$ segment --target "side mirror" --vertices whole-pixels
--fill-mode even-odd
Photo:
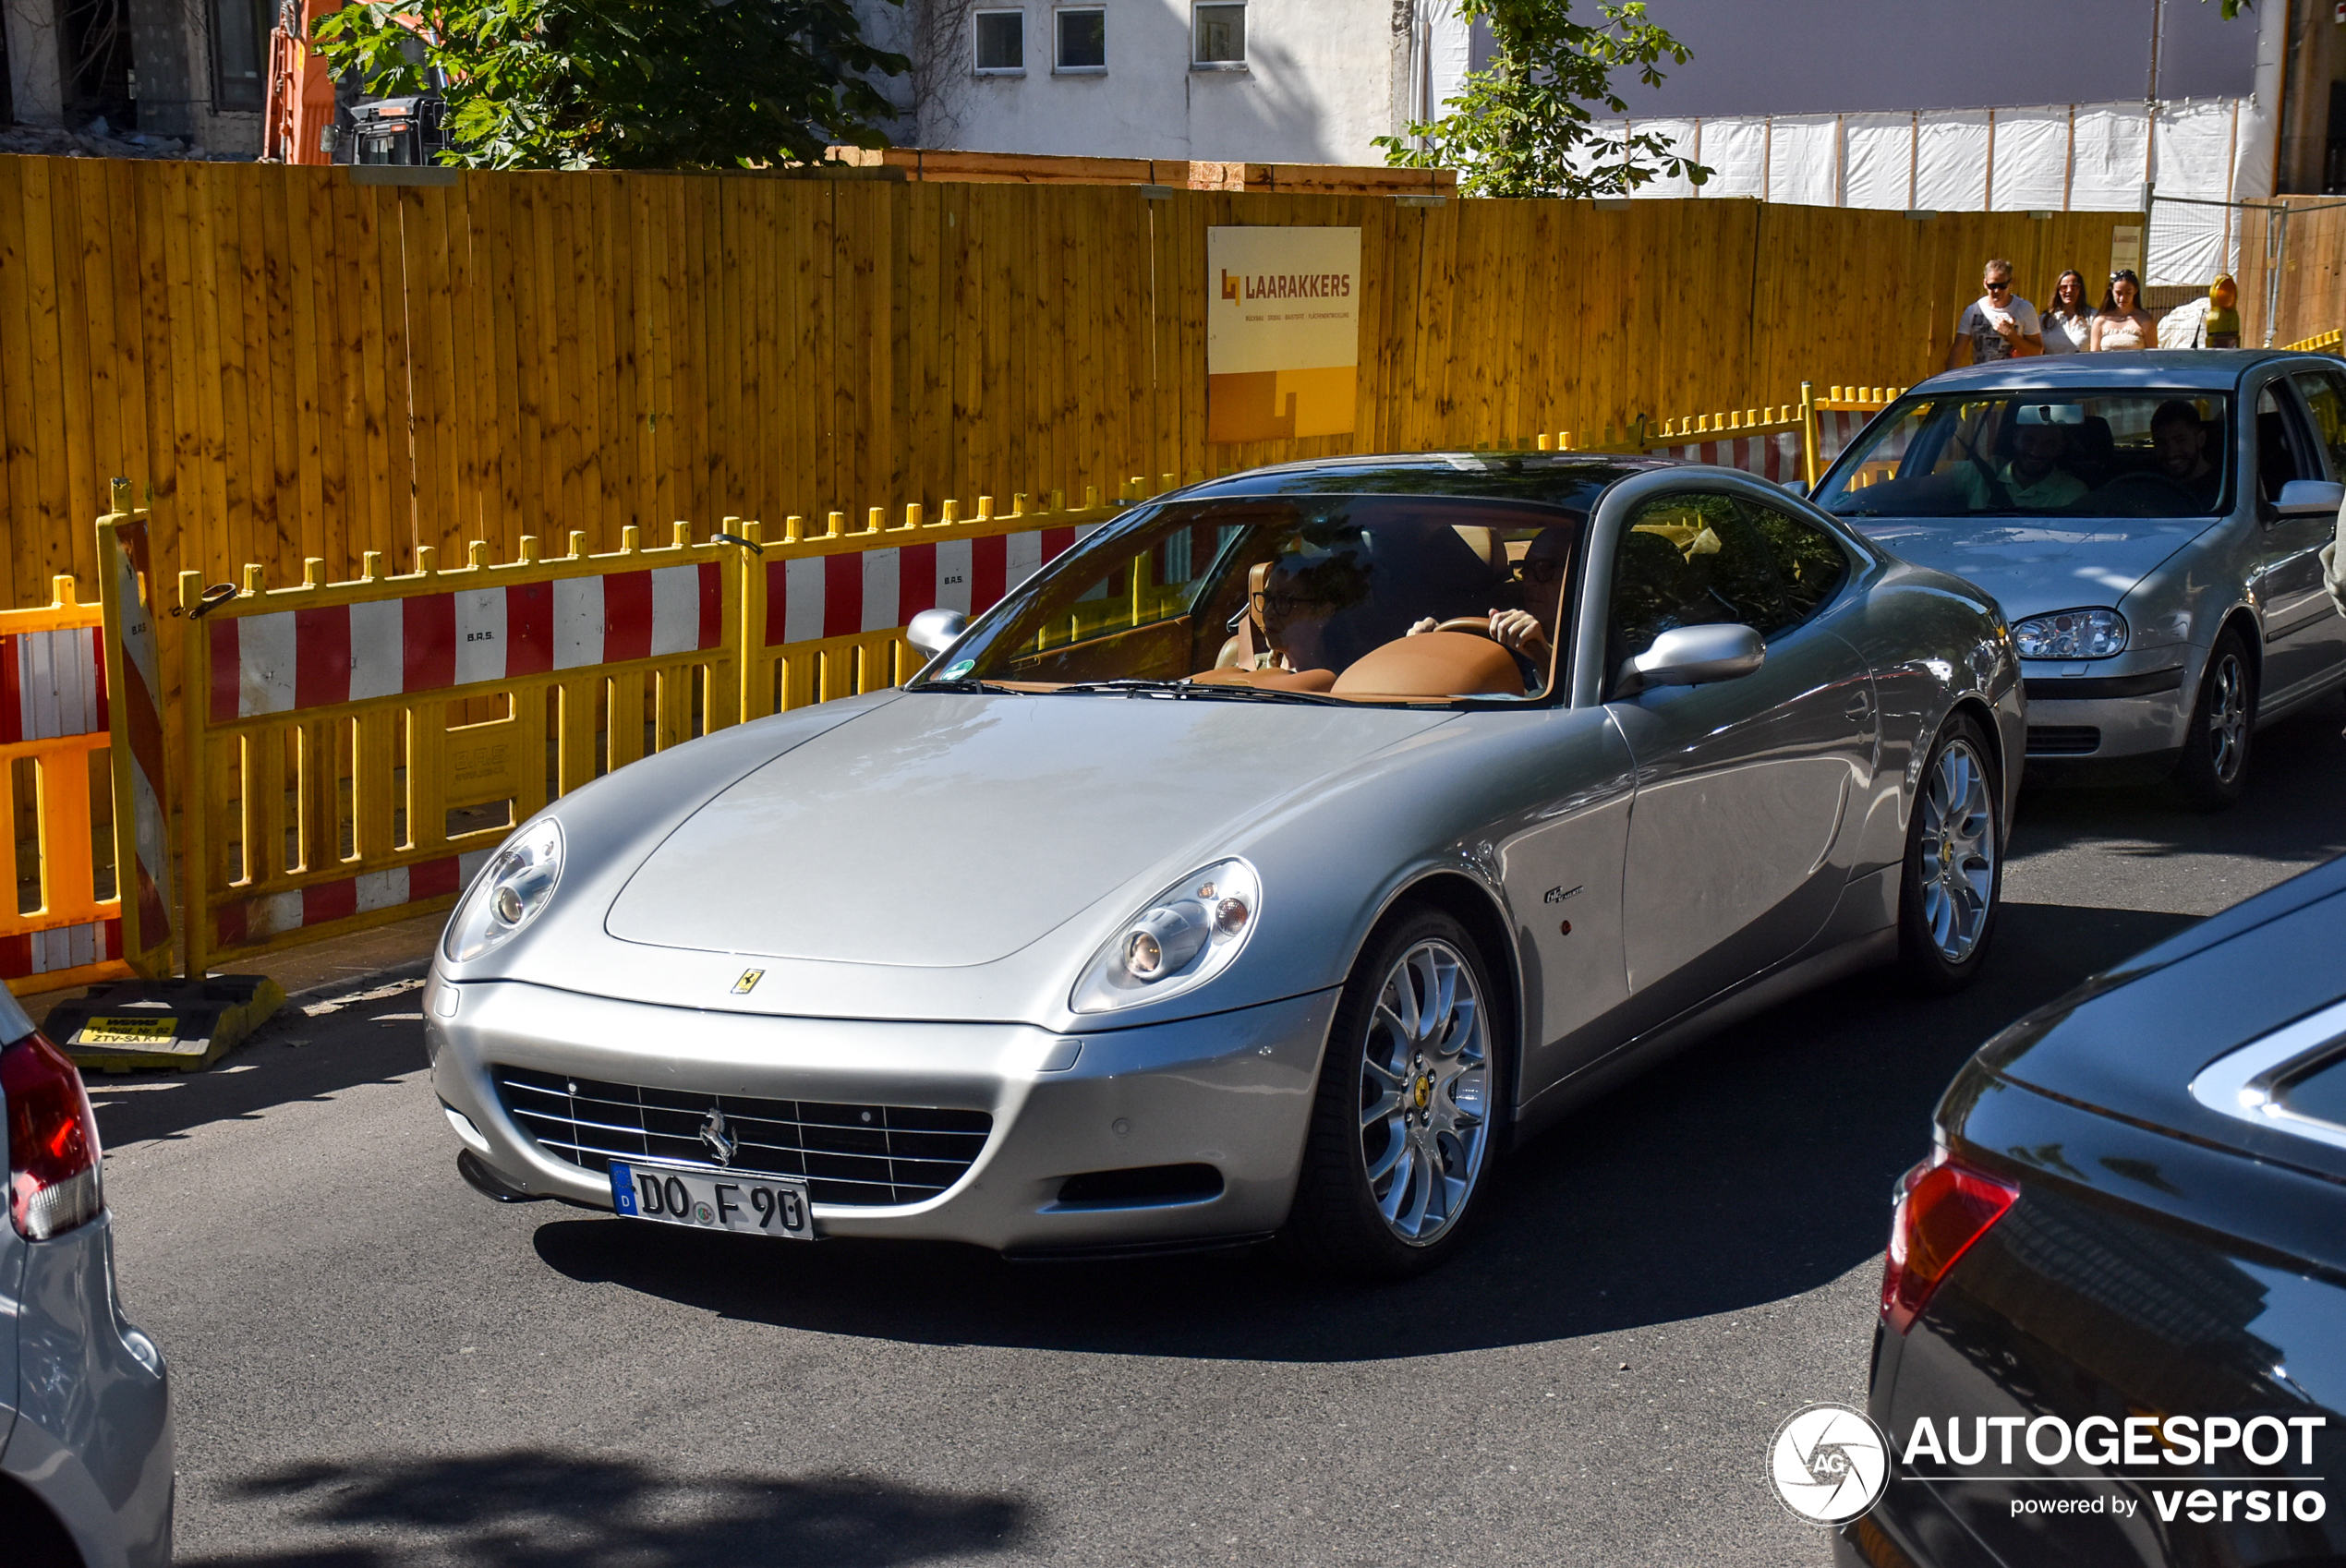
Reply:
[[[932,609],[917,613],[906,628],[904,638],[927,657],[933,659],[947,651],[965,632],[969,623],[968,617],[960,611],[944,609]]]
[[[1738,623],[1715,623],[1676,628],[1661,633],[1647,651],[1624,662],[1615,694],[1626,696],[1653,686],[1698,684],[1745,676],[1760,669],[1767,654],[1764,640],[1754,629]]]
[[[2281,517],[2323,515],[2335,516],[2346,501],[2346,486],[2336,482],[2312,479],[2296,479],[2286,482],[2274,504],[2274,514]]]

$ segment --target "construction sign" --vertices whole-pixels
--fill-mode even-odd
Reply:
[[[1252,226],[1207,229],[1207,320],[1208,442],[1221,443],[1348,434],[1356,430],[1361,254],[1359,228]]]

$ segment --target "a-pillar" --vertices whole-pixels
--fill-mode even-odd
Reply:
[[[60,127],[64,122],[62,0],[0,0],[0,18],[4,18],[10,92],[16,120],[28,125]]]

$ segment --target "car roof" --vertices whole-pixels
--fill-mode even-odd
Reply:
[[[2119,354],[2038,356],[1974,366],[1936,375],[1913,389],[2022,390],[2078,387],[2231,390],[2251,368],[2268,362],[2299,357],[2318,364],[2314,356],[2264,349],[2242,350],[2160,350]]]
[[[1182,501],[1307,494],[1436,494],[1570,504],[1576,511],[1588,507],[1596,492],[1635,474],[1687,464],[1640,454],[1499,451],[1446,452],[1335,456],[1263,467],[1186,487],[1173,496]]]

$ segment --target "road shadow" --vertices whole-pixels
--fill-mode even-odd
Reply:
[[[2346,852],[2346,815],[2338,809],[2346,771],[2346,695],[2332,694],[2256,735],[2250,788],[2242,802],[2226,812],[2200,814],[2183,804],[2170,786],[2159,784],[2132,788],[2028,787],[2014,818],[2012,844],[2013,860],[2085,844],[2122,859],[2150,859],[2191,855],[2230,856],[2304,865]]]
[[[525,1449],[493,1453],[304,1464],[244,1478],[228,1489],[231,1501],[287,1521],[291,1535],[317,1539],[178,1561],[187,1568],[885,1568],[999,1550],[1022,1542],[1032,1530],[1031,1505],[1013,1497],[931,1493],[883,1479],[850,1475],[791,1478],[738,1475],[676,1478],[631,1459]],[[396,1549],[373,1543],[384,1534],[397,1539]]]
[[[360,1083],[389,1081],[428,1067],[422,1024],[416,1015],[420,991],[412,991],[313,1019],[292,1007],[279,1013],[209,1070],[187,1074],[173,1072],[119,1075],[89,1072],[84,1079],[97,1114],[102,1145],[110,1152],[139,1141],[180,1137],[196,1127],[231,1119],[252,1119],[288,1103],[323,1100]],[[411,1016],[383,1020],[384,1012]]]
[[[1826,1284],[1880,1252],[1893,1178],[1929,1150],[1930,1112],[1958,1067],[1995,1030],[2094,973],[2194,923],[2188,917],[2043,905],[2009,905],[1980,984],[1955,997],[1919,999],[1889,974],[1865,976],[1775,1008],[1696,1047],[1576,1115],[1507,1161],[1477,1231],[1448,1266],[1415,1282],[1376,1286],[1322,1281],[1291,1270],[1270,1249],[1125,1262],[1014,1264],[970,1248],[839,1239],[807,1247],[550,1212],[534,1242],[548,1265],[579,1281],[606,1282],[738,1319],[858,1337],[1136,1355],[1336,1362],[1537,1343],[1763,1306]]]

